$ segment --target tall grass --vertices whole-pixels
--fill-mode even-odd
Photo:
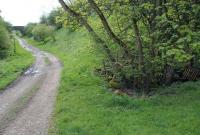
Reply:
[[[16,46],[16,53],[4,59],[0,60],[0,90],[2,90],[13,81],[18,77],[20,76],[22,72],[32,64],[33,64],[34,60],[34,57],[28,52],[21,47],[17,41]]]
[[[7,32],[6,27],[1,17],[0,18],[0,59],[7,57],[9,55],[10,41],[8,31]]]
[[[200,123],[200,82],[190,82],[182,84],[174,84],[173,86],[166,88],[161,88],[156,91],[159,91],[149,98],[132,98],[125,95],[116,95],[111,92],[104,81],[99,76],[95,75],[93,71],[95,67],[99,67],[102,57],[96,49],[93,49],[97,46],[93,44],[85,31],[81,30],[74,32],[69,32],[64,29],[56,33],[57,42],[50,42],[43,44],[31,41],[41,49],[51,52],[56,55],[63,63],[64,69],[63,69],[61,81],[56,102],[53,121],[54,121],[56,130],[58,135],[199,135],[200,133],[199,127]]]

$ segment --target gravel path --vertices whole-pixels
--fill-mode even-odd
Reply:
[[[30,50],[36,58],[35,64],[30,68],[17,80],[9,87],[5,91],[0,94],[0,135],[46,135],[48,131],[49,124],[52,111],[53,111],[54,103],[56,95],[56,90],[58,86],[60,77],[61,66],[57,58],[50,54],[42,51],[36,48],[29,45],[22,39],[18,39],[22,47],[26,48],[29,52]]]

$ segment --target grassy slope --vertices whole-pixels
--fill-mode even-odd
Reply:
[[[92,45],[86,33],[82,31],[72,33],[68,33],[62,30],[63,31],[57,32],[57,42],[54,43],[50,42],[45,45],[38,45],[38,47],[51,52],[58,56],[64,64],[64,69],[62,75],[62,79],[57,98],[54,120],[59,135],[171,135],[199,135],[200,133],[199,127],[200,123],[200,82],[190,82],[180,85],[176,85],[160,90],[161,94],[164,91],[171,94],[166,95],[157,94],[150,98],[146,99],[143,98],[133,99],[126,96],[119,96],[108,92],[104,82],[99,77],[94,75],[92,71],[100,62],[100,55],[92,49]]]
[[[34,62],[34,57],[28,52],[20,46],[18,42],[16,44],[16,54],[14,54],[6,59],[0,60],[0,90],[2,90],[3,89],[18,77],[19,77],[20,74]]]

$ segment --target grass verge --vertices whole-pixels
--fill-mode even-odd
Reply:
[[[33,44],[42,49],[50,52],[56,55],[63,62],[64,68],[62,73],[62,77],[55,107],[54,116],[53,120],[55,124],[56,132],[59,135],[171,135],[169,134],[178,135],[199,135],[200,133],[199,127],[200,123],[200,82],[189,82],[181,84],[175,84],[170,87],[164,88],[160,88],[156,94],[149,98],[133,98],[123,95],[116,95],[111,93],[106,86],[106,83],[99,77],[93,73],[93,69],[99,66],[102,57],[95,48],[86,32],[82,30],[75,32],[70,32],[64,29],[56,32],[56,42],[38,43],[34,41],[29,41]]]
[[[34,61],[34,57],[32,56],[30,52],[28,52],[20,46],[18,42],[16,42],[16,53],[12,55],[5,59],[0,60],[0,91],[2,90],[11,83],[19,77],[23,71],[33,64]]]

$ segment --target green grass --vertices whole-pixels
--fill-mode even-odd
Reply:
[[[34,57],[28,52],[20,46],[18,42],[16,44],[16,53],[12,55],[5,59],[0,60],[0,91],[2,90],[12,82],[18,78],[25,69],[26,69],[33,64],[34,60]]]
[[[63,63],[64,66],[60,86],[58,93],[53,119],[58,135],[200,135],[199,125],[200,127],[200,82],[189,82],[182,84],[175,84],[170,87],[164,88],[160,88],[156,94],[149,98],[133,98],[126,96],[121,96],[111,93],[102,79],[94,74],[93,70],[100,65],[102,56],[94,49],[94,45],[90,41],[87,33],[82,30],[72,33],[66,31],[68,30],[61,30],[56,33],[57,42],[50,42],[43,44],[32,41],[32,44],[37,44],[37,46],[58,56]]]

